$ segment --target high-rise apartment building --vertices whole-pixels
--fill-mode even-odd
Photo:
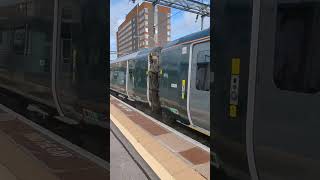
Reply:
[[[129,53],[137,51],[141,48],[146,48],[164,45],[169,41],[170,41],[171,33],[170,15],[171,9],[167,7],[157,5],[155,9],[157,15],[154,16],[152,4],[148,2],[144,2],[140,5],[137,5],[130,11],[126,17],[124,22],[118,27],[117,36],[117,51],[118,57],[125,55]],[[154,24],[156,25],[154,29]]]

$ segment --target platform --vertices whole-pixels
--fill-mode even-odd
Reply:
[[[159,180],[158,176],[156,175],[144,160],[138,153],[130,143],[122,134],[112,122],[110,122],[110,147],[111,145],[110,154],[110,176],[111,180]]]
[[[183,180],[187,179],[191,179],[195,180],[200,179],[210,179],[210,149],[198,143],[165,125],[158,122],[151,117],[115,98],[111,96],[110,101],[110,119],[150,167],[157,175],[161,179],[179,179]]]
[[[43,128],[5,107],[0,105],[0,179],[11,180],[45,180],[86,180],[90,179],[101,180],[109,179],[109,164],[99,158],[75,145],[72,144],[58,136]]]

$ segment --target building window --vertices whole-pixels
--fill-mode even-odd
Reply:
[[[139,13],[139,17],[140,16],[144,13],[142,9]]]
[[[200,51],[197,55],[197,63],[196,82],[196,89],[203,91],[209,91],[210,89],[210,54],[208,50],[204,51]]]
[[[305,6],[287,6],[283,5],[278,8],[277,25],[274,65],[273,78],[275,84],[279,89],[304,93],[316,93],[320,91],[320,48],[319,41],[320,23],[319,6],[309,5],[306,2]]]

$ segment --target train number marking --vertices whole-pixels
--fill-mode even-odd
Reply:
[[[183,47],[182,50],[182,54],[187,54],[187,47]]]
[[[177,88],[177,84],[171,83],[171,88]]]

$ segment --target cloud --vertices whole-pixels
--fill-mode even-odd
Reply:
[[[187,12],[183,12],[178,15],[177,13],[177,17],[173,16],[171,20],[171,25],[172,33],[171,31],[172,36],[172,40],[174,40],[176,39],[184,36],[201,30],[201,17],[199,16],[197,22],[196,19],[197,15],[192,13]],[[205,29],[210,27],[210,18],[208,17],[207,16],[204,20],[204,29]]]

